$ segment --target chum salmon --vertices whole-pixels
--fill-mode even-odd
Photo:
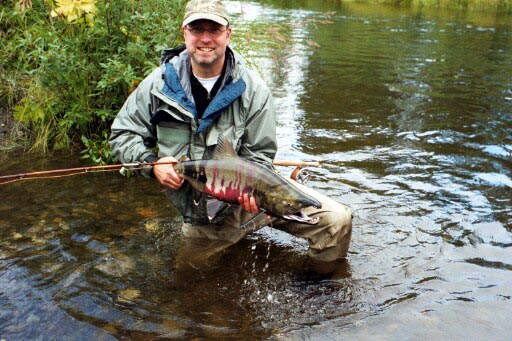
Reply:
[[[308,217],[301,209],[308,207],[321,208],[321,204],[317,199],[302,191],[276,172],[258,163],[246,160],[237,155],[232,145],[225,137],[221,136],[211,159],[191,160],[183,160],[173,165],[175,172],[186,180],[197,190],[227,203],[238,203],[238,198],[246,193],[255,198],[256,204],[260,211],[277,218],[308,224],[318,224],[318,218]]]

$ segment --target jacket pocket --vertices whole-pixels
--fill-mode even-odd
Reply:
[[[160,157],[167,156],[172,156],[178,159],[182,156],[188,156],[191,138],[191,131],[190,124],[185,122],[162,121],[156,126],[158,143],[159,153],[158,153]]]
[[[173,143],[186,144],[190,143],[191,136],[191,129],[189,124],[187,123],[161,121],[157,126],[157,134],[158,140],[169,142]]]
[[[191,123],[186,120],[179,119],[169,109],[159,109],[152,117],[150,121],[152,125],[156,127],[157,138],[158,142],[159,154],[160,157],[167,156],[171,156],[178,158],[184,155],[187,155],[191,139]]]

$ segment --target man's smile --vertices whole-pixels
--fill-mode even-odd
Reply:
[[[210,47],[198,47],[197,49],[201,51],[208,52],[210,52],[214,50],[214,48]]]

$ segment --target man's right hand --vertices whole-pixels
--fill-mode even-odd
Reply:
[[[169,162],[178,162],[174,157],[163,157],[156,162],[158,163],[153,166],[153,172],[155,177],[160,184],[165,187],[173,190],[177,190],[183,185],[184,179],[179,176],[175,171],[172,164]],[[160,165],[159,163],[166,163]]]

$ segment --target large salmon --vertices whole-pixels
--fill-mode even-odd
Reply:
[[[316,199],[300,190],[279,174],[257,163],[246,160],[238,156],[227,139],[221,137],[211,159],[207,160],[195,160],[181,161],[173,166],[177,174],[185,179],[197,190],[229,203],[238,203],[238,197],[247,192],[254,197],[258,207],[266,213],[278,218],[309,224],[318,224],[318,218],[310,218],[302,212],[302,208],[313,206],[321,209],[321,203]]]

